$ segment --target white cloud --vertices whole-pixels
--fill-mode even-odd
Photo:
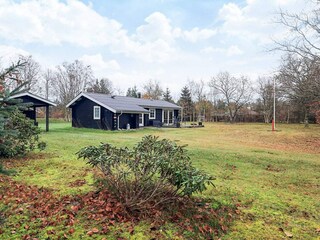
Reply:
[[[15,3],[11,1],[0,1],[0,38],[12,41],[17,41],[24,44],[33,43],[38,43],[49,46],[58,45],[62,45],[66,43],[86,48],[90,47],[107,46],[111,52],[124,54],[128,57],[136,58],[142,60],[159,62],[171,59],[167,56],[173,53],[173,48],[168,41],[170,34],[166,28],[170,28],[169,21],[167,22],[165,16],[159,13],[151,14],[147,19],[147,25],[140,28],[139,32],[147,34],[155,26],[159,27],[157,30],[149,33],[149,38],[145,42],[132,39],[119,22],[100,15],[90,7],[79,1],[70,0],[65,3],[54,0],[38,1],[34,0],[31,0],[19,3]]]
[[[224,4],[222,8],[219,11],[219,17],[226,22],[237,22],[235,21],[243,20],[243,12],[241,8],[240,10],[240,7],[234,3],[226,3],[228,4]],[[248,4],[250,4],[249,2]]]
[[[26,56],[30,55],[30,53],[22,49],[11,46],[5,45],[0,45],[0,63],[6,66],[11,63],[16,61],[18,59],[19,55],[23,55]]]
[[[227,48],[221,48],[207,47],[202,49],[201,52],[206,54],[210,54],[215,53],[224,54],[229,57],[237,55],[242,55],[244,52],[236,45],[232,45]]]
[[[247,0],[245,5],[242,7],[234,3],[230,3],[224,4],[222,8],[219,11],[219,18],[223,23],[220,28],[220,32],[245,41],[256,41],[256,44],[263,45],[272,43],[272,37],[275,36],[279,37],[283,36],[283,28],[275,22],[276,14],[280,8],[289,11],[300,11],[307,6],[306,1],[304,0],[272,0],[268,1],[260,0]]]
[[[238,46],[234,45],[230,46],[227,50],[227,55],[230,56],[239,55],[243,54],[243,52]]]
[[[215,35],[216,35],[217,31],[213,29],[200,29],[197,27],[196,27],[189,31],[185,31],[183,32],[183,36],[186,40],[191,42],[193,43],[197,42],[201,40],[205,40],[210,38]]]
[[[78,1],[70,0],[65,3],[60,2],[56,0],[39,1],[31,0],[19,3],[15,3],[11,1],[0,1],[0,36],[5,39],[12,40],[17,40],[26,43],[40,43],[50,45],[56,44],[71,43],[84,47],[91,46],[95,44],[103,44],[110,43],[114,37],[124,34],[121,28],[121,24],[116,21],[101,16],[88,6]]]
[[[163,14],[159,12],[154,12],[146,18],[145,19],[146,24],[139,26],[136,30],[137,34],[136,35],[138,39],[146,42],[155,41],[159,40],[160,39],[167,41],[172,41],[175,37],[173,29],[170,23],[170,19],[169,19]]]
[[[116,71],[120,70],[120,66],[118,62],[116,60],[112,60],[106,61],[104,60],[102,55],[101,54],[98,54],[94,55],[84,55],[78,60],[81,60],[84,64],[89,65],[93,68],[92,69],[97,77],[108,77],[109,74],[115,71]]]

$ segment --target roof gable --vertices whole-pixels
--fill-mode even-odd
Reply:
[[[51,101],[49,101],[49,100],[36,95],[29,92],[26,92],[22,93],[11,96],[11,98],[15,99],[18,98],[29,97],[29,98],[37,100],[39,102],[41,102],[45,104],[53,106],[57,106],[58,105]]]

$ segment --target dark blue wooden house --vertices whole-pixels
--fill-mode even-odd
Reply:
[[[179,126],[178,121],[179,110],[182,108],[179,106],[169,102],[161,100],[153,100],[121,96],[117,96],[94,93],[81,93],[66,106],[72,109],[72,126],[76,127],[93,128],[109,130],[115,130],[131,128],[135,129],[140,127],[149,126]]]

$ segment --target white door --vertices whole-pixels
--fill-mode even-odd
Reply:
[[[140,127],[144,126],[144,114],[139,114],[139,125]]]
[[[163,110],[163,124],[166,125],[171,125],[173,124],[174,112],[171,110]]]

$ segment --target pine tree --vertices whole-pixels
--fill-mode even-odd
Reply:
[[[166,88],[166,90],[163,95],[163,100],[173,103],[174,103],[173,99],[172,98],[171,93],[169,89],[170,88]]]
[[[34,125],[33,121],[29,120],[22,112],[30,104],[23,103],[19,100],[12,98],[12,96],[22,93],[28,90],[28,82],[22,82],[19,78],[19,71],[24,63],[19,62],[0,72],[0,158],[19,156],[22,156],[36,148],[43,149],[47,145],[43,142],[39,142],[40,129]],[[4,170],[0,162],[0,173],[8,173],[8,171]],[[15,89],[11,90],[12,86],[17,86]]]
[[[128,97],[130,97],[139,98],[139,94],[138,90],[136,86],[132,87],[134,88],[128,88],[126,95]]]
[[[97,78],[94,83],[89,84],[89,87],[87,88],[87,92],[101,93],[106,94],[113,94],[114,91],[112,82],[108,79],[107,78],[103,78],[99,81]]]
[[[21,93],[28,89],[21,90],[26,87],[27,82],[21,84],[17,77],[19,73],[19,69],[24,66],[24,63],[19,62],[14,64],[10,67],[0,72],[0,145],[2,145],[7,137],[15,135],[16,131],[5,128],[11,114],[19,108],[22,104],[17,100],[10,97],[14,95]],[[14,90],[10,91],[9,85],[13,83],[19,85]],[[8,173],[3,168],[3,167],[0,161],[0,173]],[[2,156],[2,152],[0,150],[0,157]]]
[[[179,98],[178,104],[183,108],[182,113],[182,119],[185,121],[191,121],[191,118],[193,109],[193,105],[190,89],[186,86],[182,88],[181,93],[180,100]]]

